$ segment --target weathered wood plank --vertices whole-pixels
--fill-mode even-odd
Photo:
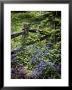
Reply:
[[[15,38],[16,37],[24,34],[26,32],[22,31],[20,32],[15,32],[11,34],[11,38]]]
[[[20,32],[15,32],[11,33],[11,38],[14,38],[18,36],[23,35],[25,34],[24,30]],[[43,31],[35,29],[30,29],[29,32],[35,33],[39,32],[41,34],[46,35]]]
[[[30,29],[29,32],[34,32],[32,33],[40,32],[40,30],[36,29]]]
[[[29,32],[35,33],[39,32],[39,33],[44,35],[46,34],[42,31],[37,29],[30,29]]]

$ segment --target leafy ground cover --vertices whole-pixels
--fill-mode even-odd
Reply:
[[[11,49],[18,48],[16,47],[22,46],[22,50],[18,52],[16,52],[16,58],[13,62],[11,59],[11,78],[18,79],[29,79],[27,78],[36,79],[60,79],[61,77],[61,12],[59,11],[12,11],[11,14],[11,32],[18,32],[22,31],[24,25],[27,24],[28,24],[29,30],[25,32],[27,32],[27,33],[21,36],[16,37],[12,39],[11,40]],[[32,29],[37,32],[31,32]]]

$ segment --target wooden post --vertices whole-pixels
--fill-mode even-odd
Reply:
[[[29,29],[29,24],[25,24],[24,23],[23,28],[22,30],[24,31],[25,37],[28,33]]]
[[[23,50],[26,45],[26,41],[28,34],[29,28],[29,24],[24,24],[23,27],[22,31],[23,30],[24,31],[24,35],[22,35],[22,44]]]

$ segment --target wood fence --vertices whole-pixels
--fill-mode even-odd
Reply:
[[[24,26],[21,32],[15,32],[11,33],[11,39],[12,39],[21,35],[24,36],[26,33],[26,31],[33,33],[35,33],[39,32],[42,36],[40,37],[40,41],[41,41],[49,37],[51,35],[48,35],[42,31],[41,30],[33,29],[29,29],[28,26],[25,25],[25,28]],[[13,61],[13,56],[14,56],[14,57],[15,59],[16,51],[17,52],[21,51],[22,50],[22,46],[20,46],[16,48],[11,50],[11,54],[12,58]],[[38,40],[34,41],[32,41],[26,44],[26,45],[30,45],[36,43]],[[15,55],[12,55],[14,54],[15,54]],[[27,28],[26,29],[26,27],[27,27]]]
[[[26,33],[27,35],[27,32],[37,33],[38,32],[43,36],[40,37],[40,41],[41,41],[48,38],[49,37],[51,36],[49,35],[44,32],[40,30],[34,29],[29,29],[28,26],[25,25],[25,26],[22,30],[21,32],[15,32],[11,34],[11,39],[12,39],[21,35],[24,36]],[[22,46],[20,46],[16,48],[11,50],[11,61],[15,61],[16,59],[16,53],[22,50],[23,49]],[[39,67],[37,67],[33,69],[32,74],[30,77],[31,78],[38,78],[41,73],[39,73],[39,69],[38,71]],[[57,70],[57,66],[56,68],[55,65],[54,65],[50,62],[48,62],[46,66],[48,65],[52,67],[54,70],[55,71],[58,71],[56,72],[60,71],[60,68]],[[38,40],[34,41],[33,41],[26,44],[26,45],[30,45],[36,43],[37,41]],[[42,61],[39,63],[40,64]],[[26,27],[27,27],[27,28],[26,29]],[[43,60],[43,62],[44,62],[44,61]],[[38,65],[37,64],[37,66],[38,66]],[[38,69],[37,70],[37,68],[38,68]]]

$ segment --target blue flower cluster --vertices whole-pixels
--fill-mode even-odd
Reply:
[[[42,72],[45,68],[47,65],[46,61],[41,60],[39,64],[35,66],[33,70],[32,69],[32,73],[31,78],[38,78],[39,75],[43,73]]]
[[[44,71],[47,67],[53,69],[54,71],[58,71],[57,70],[58,65],[57,67],[53,62],[52,64],[51,60],[47,61],[41,60],[40,63],[33,68],[31,78],[35,79],[39,78],[39,76],[43,73],[43,69]],[[59,69],[58,70],[59,72]]]
[[[45,46],[44,45],[43,50],[39,48],[35,47],[34,46],[34,51],[32,55],[31,56],[32,63],[36,63],[37,61],[44,60],[44,57],[48,55],[48,48],[49,47]]]

